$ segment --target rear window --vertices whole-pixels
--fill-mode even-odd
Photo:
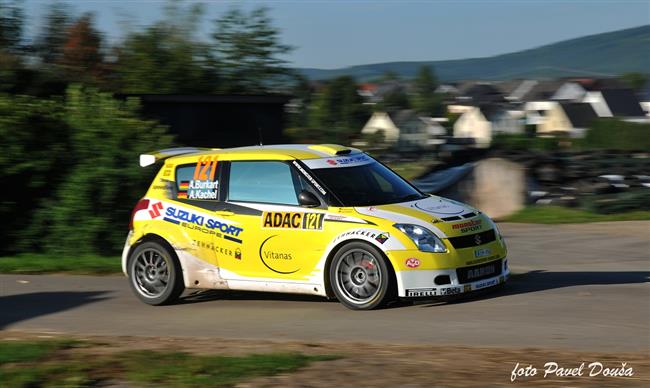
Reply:
[[[206,156],[198,159],[197,163],[179,166],[176,170],[176,199],[199,200],[218,200],[218,177],[217,170],[218,162],[216,156]]]

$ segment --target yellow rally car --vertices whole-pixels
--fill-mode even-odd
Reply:
[[[505,242],[493,221],[476,209],[448,199],[424,194],[372,157],[356,149],[333,145],[279,145],[221,149],[176,148],[139,156],[142,167],[164,159],[164,164],[144,197],[135,206],[122,258],[123,269],[135,294],[145,303],[157,305],[174,302],[186,288],[248,290],[312,294],[336,298],[347,307],[354,309],[372,309],[394,298],[416,298],[454,295],[498,285],[509,277]]]

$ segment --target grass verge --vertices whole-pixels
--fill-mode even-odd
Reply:
[[[577,223],[601,222],[612,221],[650,220],[650,211],[640,211],[612,214],[600,214],[589,212],[584,210],[553,206],[533,206],[527,207],[503,220],[504,222],[527,223],[550,224]]]
[[[308,365],[312,362],[333,360],[340,357],[328,355],[305,355],[298,353],[282,353],[258,354],[243,356],[223,356],[195,355],[179,352],[151,351],[130,351],[90,357],[81,353],[65,352],[73,347],[92,346],[81,341],[59,341],[9,341],[0,342],[0,378],[3,387],[88,386],[100,386],[117,382],[143,386],[178,387],[228,387],[252,378],[292,372]]]
[[[22,255],[7,257],[0,257],[0,273],[29,274],[54,273],[87,274],[104,274],[119,273],[121,270],[121,260],[117,257],[85,256],[78,257],[74,256],[35,254],[26,254]]]

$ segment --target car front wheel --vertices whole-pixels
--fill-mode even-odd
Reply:
[[[160,305],[169,304],[175,302],[184,290],[181,267],[174,253],[166,246],[158,242],[149,241],[138,245],[133,251],[130,256],[128,264],[128,274],[130,286],[138,298],[145,303],[152,305]]]
[[[361,242],[354,242],[345,245],[336,253],[330,266],[330,284],[338,300],[348,308],[356,310],[369,310],[380,306],[389,300],[391,296],[390,290],[392,281],[388,263],[380,251],[369,244]]]

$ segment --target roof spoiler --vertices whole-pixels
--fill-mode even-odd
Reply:
[[[178,148],[172,148],[150,152],[146,154],[141,154],[139,157],[139,163],[141,167],[145,167],[154,164],[159,161],[171,157],[180,155],[212,150],[213,149],[208,148],[190,147],[180,147]]]

